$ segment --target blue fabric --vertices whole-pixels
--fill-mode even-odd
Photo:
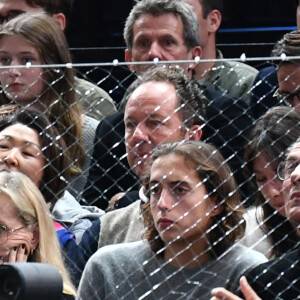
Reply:
[[[70,230],[69,230],[67,226],[66,226],[62,223],[56,221],[54,222],[55,226],[55,229],[59,240],[62,247],[63,248],[66,244],[67,242],[71,240],[75,240],[75,236],[73,232]]]
[[[91,227],[87,229],[83,235],[80,243],[76,245],[75,239],[69,239],[65,245],[64,249],[65,257],[65,261],[67,268],[69,272],[74,285],[78,287],[81,276],[85,266],[89,258],[96,252],[98,248],[98,244],[100,229],[100,219],[96,219],[98,220],[93,221]]]

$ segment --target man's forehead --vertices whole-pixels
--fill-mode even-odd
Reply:
[[[299,157],[300,159],[300,143],[298,143],[293,147],[292,147],[287,156],[287,158]]]
[[[147,14],[143,14],[139,16],[136,20],[134,24],[134,32],[140,29],[140,27],[148,26],[150,25],[152,29],[164,29],[164,27],[168,28],[170,26],[175,26],[175,25],[183,28],[183,25],[182,18],[174,13],[164,13],[157,15],[156,15],[148,13]],[[158,21],[156,22],[152,22],[153,17],[154,18]],[[151,21],[149,24],[149,20]]]
[[[171,107],[173,109],[177,101],[176,91],[173,85],[167,82],[161,82],[152,81],[141,84],[139,87],[138,86],[129,98],[126,107],[127,109],[135,107],[141,107],[139,108],[149,107],[153,107],[153,110],[158,111],[161,109],[169,108]]]

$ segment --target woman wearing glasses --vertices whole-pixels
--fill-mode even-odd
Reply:
[[[0,173],[0,265],[6,262],[10,263],[21,262],[34,262],[47,263],[55,266],[61,273],[63,280],[63,295],[61,299],[74,299],[75,291],[65,267],[63,261],[60,251],[60,246],[55,231],[48,207],[42,195],[36,185],[26,176],[19,172],[6,172],[4,171]]]
[[[293,248],[298,239],[293,229],[285,216],[285,207],[282,189],[282,182],[277,174],[277,170],[287,148],[299,138],[300,126],[300,112],[294,109],[281,106],[283,107],[274,107],[256,121],[255,125],[249,137],[249,143],[245,150],[245,160],[249,176],[253,181],[256,200],[256,208],[250,209],[244,216],[246,220],[247,224],[245,236],[241,241],[241,243],[254,249],[260,251],[270,258],[280,256],[288,250]]]

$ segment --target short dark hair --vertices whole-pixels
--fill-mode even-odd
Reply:
[[[60,136],[55,128],[44,115],[36,110],[28,108],[29,109],[24,109],[20,108],[11,115],[4,117],[0,122],[0,132],[10,126],[17,124],[22,124],[37,131],[40,138],[42,148],[42,152],[46,163],[43,171],[44,173],[39,188],[47,203],[51,203],[52,208],[56,202],[63,194],[66,188],[68,179],[70,175],[69,161],[65,154],[66,150],[65,144],[62,138],[57,138]]]
[[[209,196],[216,197],[216,205],[224,207],[222,212],[214,218],[214,223],[208,235],[211,246],[211,253],[218,256],[225,252],[234,242],[244,234],[245,226],[245,222],[243,222],[243,209],[240,200],[238,189],[229,166],[224,160],[224,158],[216,148],[210,144],[199,141],[178,141],[180,142],[162,144],[155,148],[151,156],[152,161],[167,155],[174,154],[183,156],[185,160],[191,163],[197,171],[199,178],[203,183]],[[150,208],[149,202],[143,206],[144,222],[147,229],[145,236],[148,240],[153,251],[157,251],[163,248],[164,244],[156,230]],[[146,196],[150,197],[150,167],[143,179],[143,183]]]
[[[26,3],[31,6],[38,6],[43,8],[47,14],[51,15],[59,13],[63,13],[65,16],[68,24],[71,18],[71,16],[73,8],[74,0],[26,0]]]
[[[178,108],[181,107],[178,111],[185,126],[185,128],[189,128],[195,125],[204,125],[206,117],[206,113],[207,99],[204,95],[198,83],[194,80],[189,78],[185,73],[183,69],[179,67],[157,66],[158,67],[151,68],[147,70],[141,75],[139,76],[130,88],[126,97],[126,103],[136,88],[145,83],[150,82],[165,82],[169,83],[174,86],[178,101]]]
[[[158,16],[169,13],[179,16],[183,24],[183,38],[186,45],[189,50],[196,46],[200,46],[200,37],[199,26],[198,22],[197,17],[192,8],[188,3],[182,0],[142,0],[138,1],[132,9],[126,21],[123,33],[127,48],[130,50],[132,49],[133,41],[133,31],[134,25],[137,19],[139,19],[142,15],[149,14],[156,16]]]
[[[286,56],[300,56],[300,30],[295,30],[285,34],[276,44],[273,49],[271,53],[271,56],[276,57],[278,57],[282,55],[282,54],[286,54]],[[300,61],[299,59],[295,60],[290,60],[276,61],[274,62],[278,64],[285,63],[295,63],[295,62],[299,63]]]
[[[216,9],[216,10],[220,11],[221,15],[223,12],[223,6],[224,8],[223,0],[199,0],[202,7],[203,17],[205,19],[206,19],[208,15],[211,11]]]

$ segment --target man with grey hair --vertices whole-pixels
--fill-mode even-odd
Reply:
[[[124,32],[124,37],[128,42],[128,47],[125,53],[126,60],[131,63],[129,67],[139,75],[149,66],[148,62],[156,58],[165,61],[172,61],[172,64],[179,64],[178,60],[192,59],[196,56],[201,55],[201,47],[196,43],[199,43],[199,31],[197,18],[191,6],[183,0],[140,0],[133,8],[127,20]],[[107,208],[108,202],[116,193],[137,189],[138,178],[128,165],[127,158],[129,154],[125,152],[124,137],[125,129],[123,120],[124,114],[121,112],[105,119],[97,128],[92,166],[90,170],[85,192],[83,197],[86,202],[95,204],[103,209]],[[203,131],[204,141],[213,143],[232,164],[235,171],[241,166],[236,154],[239,155],[246,140],[241,132],[250,128],[252,120],[247,114],[247,105],[239,99],[232,99],[220,93],[210,86],[199,85],[209,102],[207,121]],[[193,73],[197,64],[193,61],[185,62],[181,66],[190,77]],[[130,200],[126,204],[134,199],[130,196]]]
[[[150,1],[139,1],[132,9],[126,21],[124,31],[124,38],[126,43],[125,58],[126,62],[149,61],[156,59],[161,61],[180,60],[192,60],[197,56],[201,57],[200,39],[199,28],[196,16],[193,12],[191,7],[182,1],[177,1],[158,0]],[[196,67],[195,63],[179,64],[184,68],[189,76],[192,77],[192,70]],[[139,73],[146,69],[150,65],[129,65],[130,70]]]

